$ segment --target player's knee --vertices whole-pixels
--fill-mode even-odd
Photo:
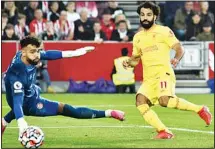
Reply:
[[[137,107],[143,104],[148,104],[150,106],[148,98],[141,94],[138,94],[136,97],[136,107]]]
[[[167,106],[169,99],[169,97],[167,96],[163,96],[158,99],[160,100],[158,100],[160,105],[164,107],[168,107]]]
[[[63,103],[59,103],[58,106],[58,112],[59,114],[63,113],[64,105]]]

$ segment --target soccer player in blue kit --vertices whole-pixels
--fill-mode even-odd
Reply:
[[[6,89],[6,98],[9,105],[11,109],[5,116],[2,120],[2,135],[7,125],[14,119],[18,120],[17,121],[19,132],[19,136],[28,126],[28,125],[24,118],[24,115],[29,116],[39,116],[43,117],[48,116],[53,116],[60,115],[80,119],[87,119],[98,118],[111,117],[123,121],[125,115],[123,111],[115,110],[107,110],[103,111],[91,109],[84,107],[74,107],[70,105],[54,101],[51,101],[40,96],[40,88],[34,84],[35,74],[36,70],[36,66],[40,60],[54,60],[64,58],[79,56],[83,55],[90,51],[94,50],[95,47],[89,46],[71,51],[63,51],[53,50],[41,51],[41,41],[35,37],[28,36],[20,41],[21,46],[21,50],[17,52],[7,70],[4,78]]]

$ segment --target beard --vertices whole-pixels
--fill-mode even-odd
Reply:
[[[27,60],[29,64],[33,65],[37,65],[39,62],[40,61],[35,59],[33,60],[32,60],[28,58],[25,60]]]
[[[141,25],[144,29],[148,29],[151,28],[151,27],[154,23],[154,16],[152,20],[152,21],[143,20],[142,22],[140,19],[140,23]],[[145,22],[148,22],[146,25]]]

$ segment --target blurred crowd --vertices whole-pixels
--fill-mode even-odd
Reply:
[[[2,40],[18,40],[27,35],[37,36],[43,40],[79,40],[77,41],[86,40],[95,41],[99,43],[107,40],[124,42],[132,41],[134,34],[142,29],[140,26],[138,30],[132,29],[129,19],[127,19],[124,9],[118,6],[118,2],[115,0],[111,0],[106,2],[104,1],[33,1],[13,1],[1,2],[2,10]],[[168,1],[164,2],[155,2],[160,6],[161,14],[157,22],[159,24],[165,25],[170,27],[181,41],[205,41],[214,40],[214,4],[208,4],[212,2],[205,1],[199,2],[197,1],[193,2],[189,1],[183,2],[178,1],[172,2]]]

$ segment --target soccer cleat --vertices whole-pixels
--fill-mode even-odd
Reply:
[[[6,128],[7,127],[3,125],[3,121],[2,124],[1,123],[2,127],[1,131],[2,130],[1,132],[2,136],[4,132]]]
[[[49,93],[55,93],[56,91],[50,86],[48,86],[47,91]]]
[[[203,107],[198,113],[198,114],[201,118],[202,119],[205,121],[208,126],[211,124],[212,119],[212,115],[209,110],[208,107],[204,106]]]
[[[168,132],[164,130],[160,131],[159,131],[157,135],[156,137],[155,135],[155,139],[170,139],[174,138],[174,135],[170,132]]]
[[[125,119],[125,113],[122,111],[116,110],[112,110],[111,113],[111,117],[117,119],[121,121],[124,121]]]

